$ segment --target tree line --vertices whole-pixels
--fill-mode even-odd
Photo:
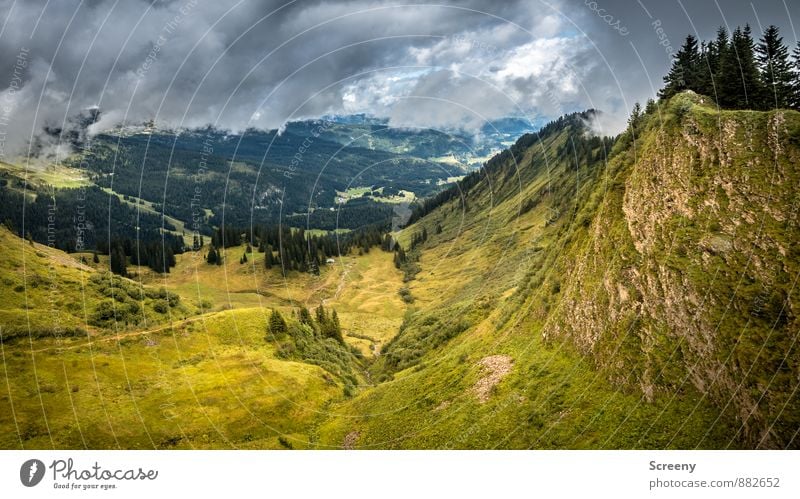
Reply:
[[[176,265],[175,254],[184,253],[184,247],[182,239],[172,236],[159,241],[148,241],[125,239],[113,241],[109,247],[110,269],[113,273],[123,276],[127,276],[128,259],[132,265],[145,266],[158,273],[169,273],[171,267]]]
[[[676,52],[670,71],[664,78],[665,87],[659,92],[659,97],[668,98],[684,90],[690,90],[713,98],[719,106],[724,108],[765,110],[779,108],[800,108],[800,41],[791,55],[776,26],[772,25],[765,29],[758,42],[754,41],[750,26],[745,24],[744,28],[738,27],[730,35],[724,27],[720,27],[714,40],[700,42],[692,35],[688,35],[680,50]]]
[[[330,233],[321,234],[311,233],[301,228],[293,228],[282,225],[256,226],[244,228],[231,226],[226,226],[215,229],[205,260],[210,264],[222,265],[224,258],[224,249],[245,245],[245,249],[238,261],[243,264],[249,261],[253,248],[264,254],[263,261],[266,268],[280,267],[284,272],[295,271],[319,274],[320,267],[326,260],[357,251],[361,254],[367,253],[375,246],[386,247],[385,228],[383,224],[376,224],[345,233]]]

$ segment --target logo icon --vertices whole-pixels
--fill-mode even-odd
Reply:
[[[39,484],[43,478],[45,473],[45,466],[43,462],[37,459],[30,459],[22,464],[20,471],[20,479],[23,485],[27,487],[33,487]]]

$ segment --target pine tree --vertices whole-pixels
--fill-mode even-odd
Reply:
[[[760,109],[763,97],[760,75],[755,62],[753,42],[749,25],[746,25],[744,29],[737,27],[734,31],[730,46],[721,56],[720,65],[719,89],[718,104],[723,107],[739,109]]]
[[[266,245],[265,254],[265,258],[264,260],[266,269],[271,269],[275,262],[271,245]]]
[[[668,98],[686,89],[697,89],[700,56],[698,50],[698,45],[697,40],[693,35],[688,35],[681,49],[675,54],[673,63],[669,72],[664,78],[665,86],[659,93],[660,97],[664,98]]]
[[[765,92],[764,107],[789,108],[793,100],[793,93],[794,87],[793,82],[794,76],[789,58],[788,48],[783,44],[783,40],[779,33],[779,29],[772,24],[765,31],[756,49],[758,63]]]
[[[299,310],[298,315],[298,319],[300,323],[310,326],[313,328],[314,324],[313,325],[313,320],[309,311],[306,307],[302,306]]]
[[[701,46],[697,69],[697,73],[696,92],[703,95],[713,96],[714,92],[714,83],[713,85],[714,75],[713,70],[714,66],[711,62],[716,58],[716,50],[714,42],[702,42]]]
[[[127,274],[127,263],[125,254],[122,249],[118,244],[113,244],[110,253],[110,268],[112,273],[125,277]]]
[[[398,243],[395,247],[394,264],[396,268],[400,269],[405,262],[406,264],[406,255],[402,247]]]
[[[649,98],[646,103],[645,110],[645,114],[649,115],[655,113],[657,110],[657,105],[654,99]],[[602,153],[604,147],[602,139],[600,139],[598,153]]]
[[[332,337],[341,343],[344,343],[341,327],[337,312],[333,308],[330,320],[330,336]]]
[[[268,322],[268,331],[271,335],[275,336],[279,336],[287,332],[287,326],[286,322],[278,310],[273,309],[270,315]]]
[[[327,324],[328,320],[327,314],[322,303],[318,307],[315,312],[316,317],[316,321],[320,329],[323,330],[325,325]]]
[[[713,98],[718,102],[722,58],[729,48],[729,35],[727,29],[721,25],[717,31],[716,39],[708,44],[706,52],[706,70],[709,73],[705,76],[705,80],[706,87],[703,94]]]
[[[631,114],[628,120],[628,124],[635,136],[637,131],[636,129],[641,122],[643,117],[642,110],[640,105],[637,101],[633,107]]]
[[[800,109],[800,41],[798,41],[797,45],[792,53],[793,57],[793,88],[791,102],[791,107],[795,109]]]
[[[165,250],[165,254],[166,272],[169,273],[169,268],[176,266],[176,261],[172,247],[167,246]]]
[[[218,256],[216,251],[213,245],[209,248],[209,252],[207,256],[207,263],[210,264],[217,264]]]
[[[93,254],[93,263],[97,264],[100,261],[98,255],[96,251],[94,251]]]

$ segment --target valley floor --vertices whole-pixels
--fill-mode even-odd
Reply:
[[[398,332],[408,310],[440,307],[443,286],[459,286],[445,267],[428,270],[413,287],[420,303],[406,304],[397,291],[408,285],[392,262],[392,254],[375,249],[366,255],[349,255],[324,268],[320,276],[293,273],[285,279],[277,269],[266,270],[259,264],[237,262],[242,248],[229,248],[224,266],[209,265],[196,253],[179,254],[177,266],[166,276],[143,271],[132,279],[150,288],[161,287],[179,296],[184,309],[172,308],[161,320],[135,326],[120,324],[106,332],[87,326],[81,334],[31,338],[24,335],[1,344],[0,399],[0,448],[295,448],[520,448],[693,446],[704,429],[713,427],[713,415],[700,399],[690,425],[675,431],[682,415],[691,412],[691,401],[662,398],[644,405],[639,395],[616,391],[566,345],[546,346],[536,337],[499,337],[490,331],[496,315],[485,316],[472,333],[458,340],[431,371],[418,364],[378,383],[372,375],[380,372],[381,350]],[[279,354],[280,343],[267,339],[265,324],[272,307],[289,316],[301,305],[312,309],[319,304],[338,310],[346,342],[360,353],[355,392],[349,392],[324,358],[291,359]],[[79,275],[86,287],[62,289],[85,310],[93,308],[88,276],[107,263],[92,264],[89,255],[65,255],[45,247],[20,241],[4,231],[4,242],[16,244],[27,263],[28,289],[4,285],[12,300],[26,294],[34,301],[48,282],[30,288],[31,276],[46,276],[44,263],[60,262],[58,272]],[[35,309],[22,309],[8,321],[20,321],[46,312],[46,302]],[[709,436],[706,447],[723,439],[721,424]]]
[[[25,333],[0,343],[3,369],[0,373],[0,448],[305,448],[316,444],[315,428],[331,404],[344,398],[342,382],[320,365],[279,355],[276,342],[267,340],[266,319],[273,307],[288,317],[301,305],[312,309],[321,303],[339,313],[345,341],[369,360],[399,327],[405,307],[396,290],[402,285],[402,274],[393,266],[391,254],[376,249],[363,256],[347,256],[323,268],[320,276],[293,272],[285,279],[278,269],[265,270],[257,252],[250,257],[258,263],[239,264],[240,248],[229,248],[224,266],[208,265],[198,253],[182,254],[169,275],[158,275],[145,270],[131,279],[147,287],[161,287],[179,296],[184,309],[171,308],[160,321],[133,325],[117,324],[109,330],[101,330],[61,314],[71,327],[80,323],[80,334],[59,334],[30,338]],[[96,301],[89,291],[89,276],[108,263],[91,264],[91,255],[67,255],[37,244],[30,245],[0,228],[5,246],[23,256],[4,267],[6,303],[28,299],[39,306],[6,308],[3,330],[16,323],[23,332],[29,320],[49,313],[43,291],[52,287],[90,313]],[[48,272],[84,283],[73,288],[61,282],[47,282]],[[359,385],[367,384],[363,369],[358,375]],[[63,303],[48,306],[63,309]]]

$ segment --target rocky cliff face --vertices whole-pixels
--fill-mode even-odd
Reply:
[[[680,393],[689,383],[726,413],[732,411],[740,424],[739,433],[730,437],[763,447],[795,446],[800,420],[800,403],[797,392],[800,381],[800,328],[795,287],[800,269],[800,233],[798,229],[800,140],[800,114],[793,112],[715,111],[694,94],[683,94],[647,115],[624,135],[608,167],[609,183],[597,186],[602,197],[586,234],[573,239],[559,266],[573,268],[563,282],[560,302],[547,318],[542,333],[547,339],[568,337],[617,384],[638,386],[649,400],[657,392]]]
[[[402,327],[373,368],[373,379],[383,382],[337,409],[349,417],[332,419],[322,431],[324,441],[338,445],[351,431],[360,434],[358,446],[562,448],[800,448],[800,349],[796,285],[800,270],[798,216],[800,176],[800,112],[719,111],[688,92],[650,107],[614,142],[590,136],[586,125],[593,113],[565,116],[492,159],[478,176],[471,176],[399,235],[404,248],[426,231],[428,238],[409,251],[408,293],[413,301]],[[486,375],[485,359],[506,358],[507,370],[478,399],[474,389]]]

